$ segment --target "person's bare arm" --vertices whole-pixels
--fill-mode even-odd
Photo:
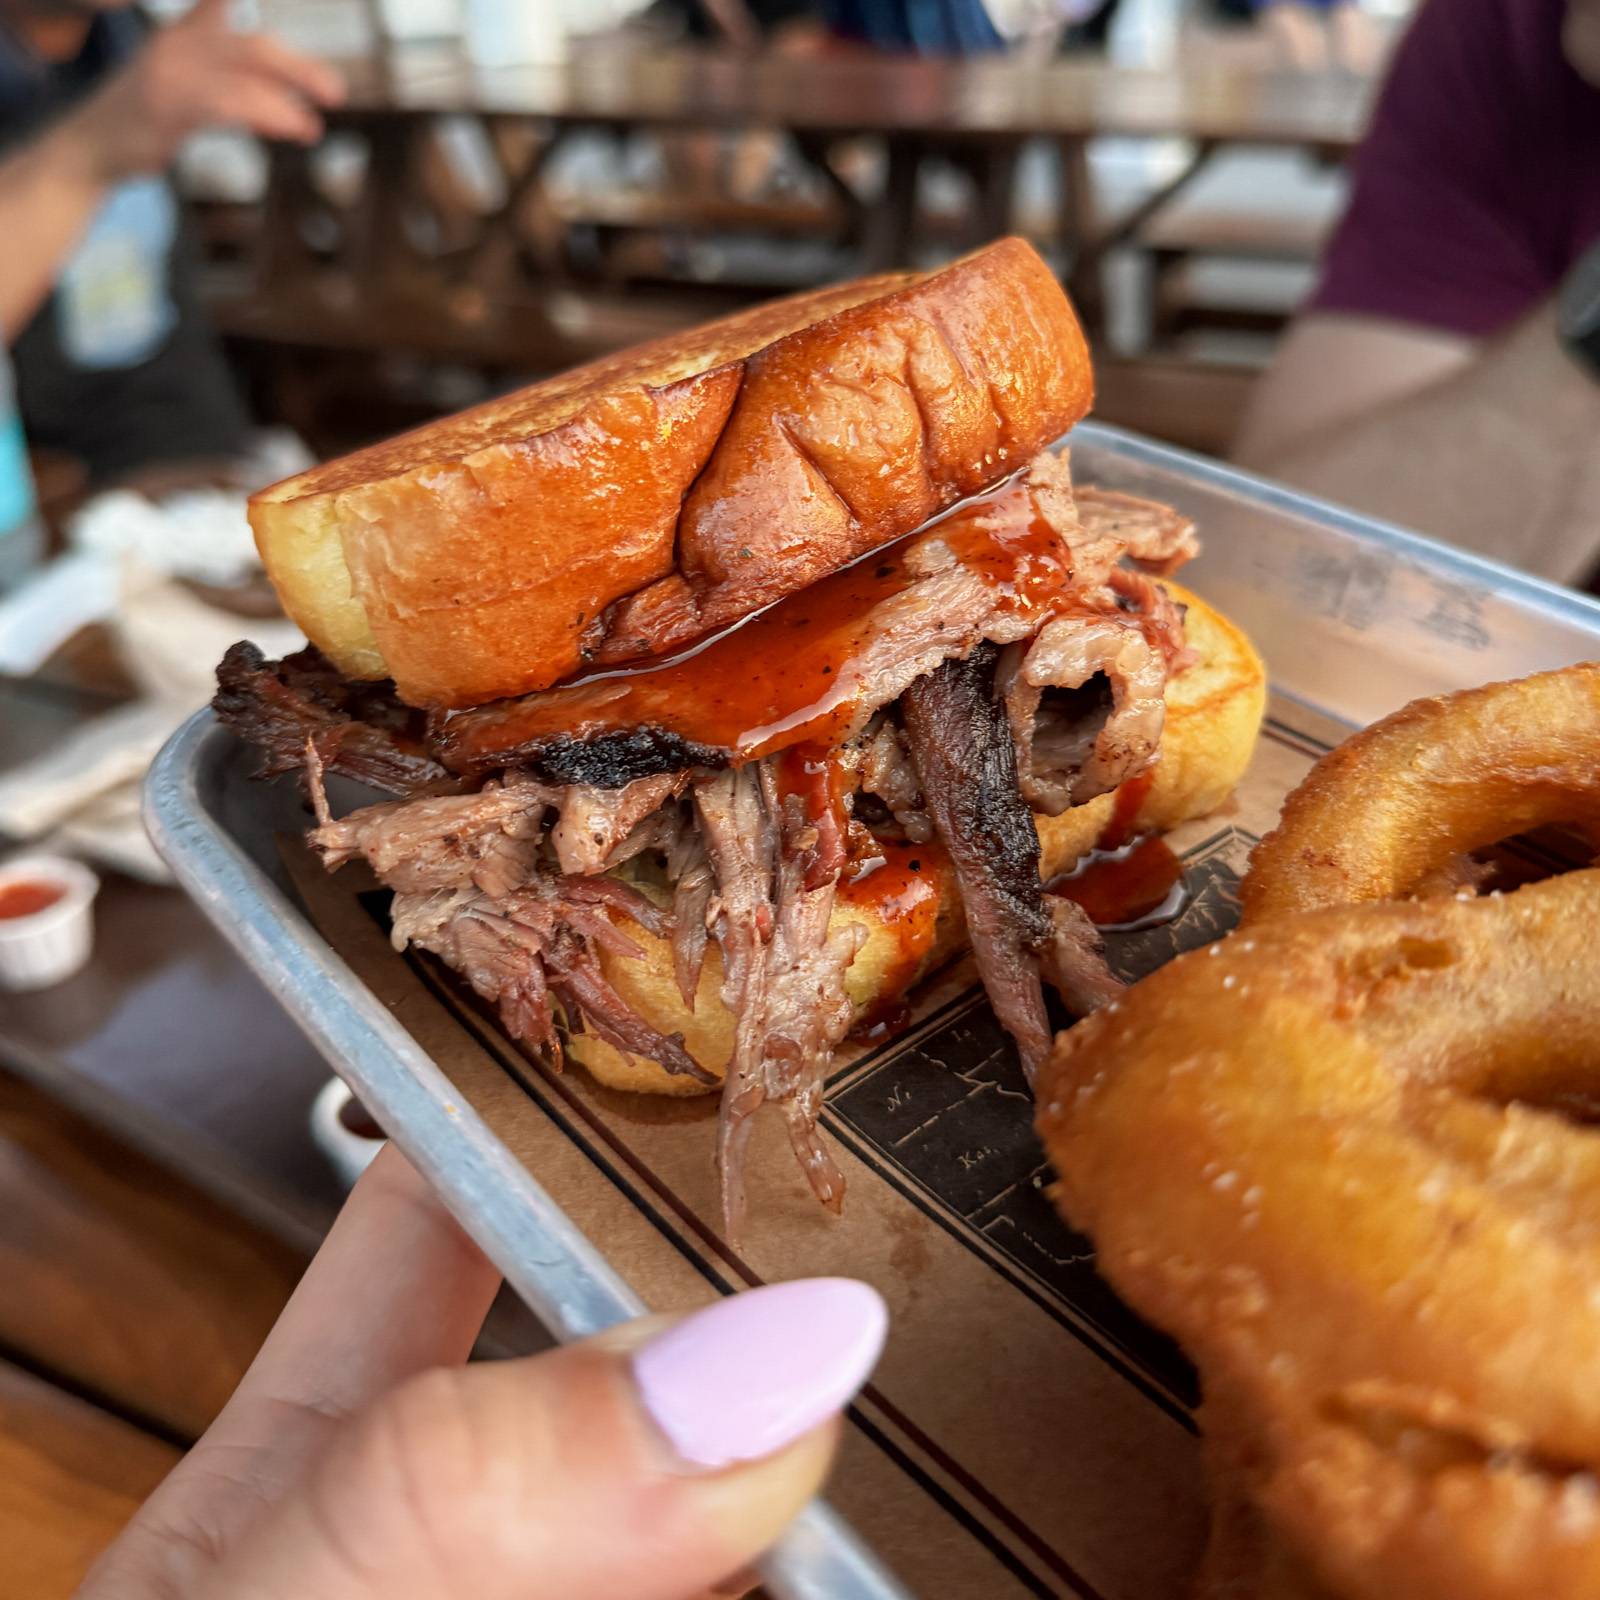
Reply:
[[[1236,460],[1277,479],[1562,582],[1580,581],[1600,551],[1600,385],[1561,349],[1553,308],[1547,304],[1506,334],[1487,343],[1377,320],[1317,314],[1296,325],[1256,394],[1235,450]]]
[[[1233,453],[1246,465],[1259,465],[1281,456],[1306,440],[1316,440],[1385,404],[1413,394],[1465,368],[1481,351],[1481,343],[1455,334],[1364,316],[1312,311],[1296,320],[1282,339],[1271,364],[1255,388]]]
[[[0,327],[8,337],[14,336],[37,310],[107,190],[97,160],[75,127],[62,123],[0,166],[0,235],[9,241],[0,270]]]
[[[740,48],[751,49],[758,47],[761,40],[760,31],[744,0],[704,0],[704,10],[718,31],[723,41]]]
[[[133,175],[164,171],[189,133],[208,126],[240,126],[268,138],[314,141],[322,129],[317,107],[337,103],[343,88],[336,72],[262,35],[239,35],[228,31],[224,0],[203,0],[187,18],[163,31],[89,99],[0,165],[0,235],[7,243],[0,257],[0,330],[13,337],[41,305],[95,210],[112,187]]]

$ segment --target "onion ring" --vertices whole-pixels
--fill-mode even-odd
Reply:
[[[1040,1079],[1039,1127],[1061,1180],[1056,1193],[1066,1217],[1095,1238],[1102,1272],[1135,1308],[1176,1336],[1202,1370],[1209,1463],[1229,1515],[1218,1520],[1213,1594],[1334,1594],[1360,1600],[1589,1600],[1600,1588],[1600,1131],[1582,1124],[1600,1104],[1600,985],[1594,981],[1600,871],[1583,870],[1502,897],[1354,905],[1289,916],[1179,958],[1062,1036]],[[1253,1507],[1274,1541],[1253,1579],[1239,1577],[1238,1506]],[[1540,730],[1541,745],[1564,757],[1578,742],[1553,723]],[[1541,687],[1588,682],[1582,675],[1550,675]],[[1395,850],[1399,882],[1414,856]]]
[[[1355,736],[1321,759],[1286,802],[1278,828],[1259,843],[1239,893],[1244,925],[1289,912],[1407,895],[1450,881],[1451,865],[1472,851],[1537,826],[1571,823],[1600,845],[1600,663],[1593,662],[1510,682],[1414,702]]]

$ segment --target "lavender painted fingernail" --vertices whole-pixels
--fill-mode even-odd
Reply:
[[[643,1405],[679,1456],[689,1464],[713,1470],[772,1454],[837,1413],[860,1388],[879,1356],[887,1330],[887,1311],[879,1295],[865,1283],[843,1278],[815,1278],[768,1286],[730,1297],[700,1311],[651,1340],[632,1357],[634,1374]]]

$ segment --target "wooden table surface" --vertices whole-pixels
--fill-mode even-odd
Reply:
[[[148,1159],[26,1081],[0,1068],[0,1419],[0,1594],[33,1600],[67,1600],[87,1567],[220,1408],[252,1358],[303,1269],[304,1255],[218,1204],[217,1198]]]
[[[340,64],[351,90],[338,118],[445,113],[531,117],[554,121],[658,126],[775,126],[797,131],[937,134],[979,139],[994,137],[1178,136],[1207,141],[1305,146],[1334,152],[1351,149],[1364,128],[1373,86],[1371,79],[1340,71],[1304,73],[1216,60],[1159,71],[1131,69],[1083,59],[1031,63],[1013,57],[921,58],[844,50],[808,59],[690,47],[660,48],[613,38],[578,44],[562,65],[478,69],[455,46],[419,44]]]
[[[0,1565],[9,1593],[35,1600],[65,1600],[87,1568],[179,1458],[177,1448],[0,1359],[0,1526],[8,1535]]]
[[[220,1408],[253,1357],[342,1195],[339,1185],[307,1134],[307,1110],[328,1069],[180,891],[105,872],[95,911],[96,941],[90,965],[68,982],[40,992],[0,996],[0,1596],[67,1600],[87,1567]],[[0,680],[0,768],[25,760],[116,700],[73,682]]]

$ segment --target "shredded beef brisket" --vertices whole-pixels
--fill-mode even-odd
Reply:
[[[802,795],[782,793],[772,760],[704,779],[695,788],[695,802],[717,891],[710,913],[724,968],[723,1000],[735,1017],[735,1042],[724,1080],[718,1151],[725,1232],[737,1239],[745,1212],[745,1159],[754,1113],[769,1102],[780,1109],[797,1158],[817,1199],[835,1211],[843,1204],[844,1180],[816,1128],[828,1065],[852,1018],[843,978],[865,935],[858,923],[830,927],[839,868],[815,884],[815,855],[819,832]]]
[[[685,1007],[695,1008],[709,937],[715,879],[698,828],[681,826],[667,850],[666,871],[674,886],[672,908],[672,944],[674,979]]]
[[[560,817],[551,829],[550,840],[561,872],[577,874],[596,874],[648,849],[665,846],[669,835],[662,828],[651,826],[658,819],[667,820],[661,810],[666,802],[681,793],[687,782],[687,774],[663,773],[635,780],[617,789],[574,784],[559,792]]]
[[[639,956],[639,950],[607,913],[613,906],[653,932],[665,931],[666,919],[648,899],[615,880],[583,880],[536,873],[518,888],[502,895],[433,890],[421,897],[397,896],[394,912],[394,937],[435,953],[463,977],[481,997],[495,1004],[510,1035],[546,1049],[559,1061],[560,1047],[549,1002],[552,995],[564,1003],[570,1029],[587,1028],[618,1050],[657,1061],[670,1073],[690,1075],[708,1084],[716,1081],[687,1053],[681,1034],[663,1035],[637,1015],[613,990],[598,959],[602,947],[622,956]]]
[[[307,838],[329,871],[359,857],[365,858],[383,882],[401,894],[471,887],[492,895],[509,892],[533,873],[540,851],[544,816],[553,798],[542,786],[516,781],[489,784],[479,793],[385,802],[360,809],[339,820],[322,823]]]

